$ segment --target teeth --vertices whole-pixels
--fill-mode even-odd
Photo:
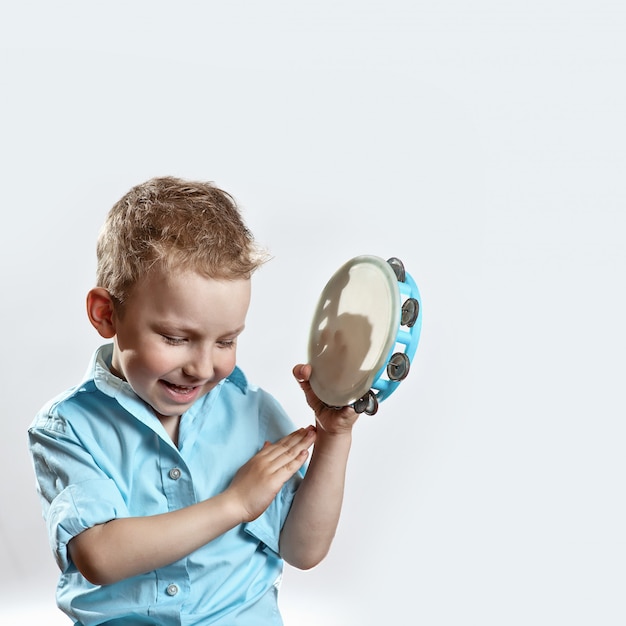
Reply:
[[[178,391],[187,392],[193,389],[193,387],[187,386],[183,386],[172,384],[169,385],[173,388],[173,389]]]

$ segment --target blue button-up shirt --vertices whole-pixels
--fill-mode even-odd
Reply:
[[[194,504],[224,491],[238,469],[258,451],[265,441],[275,441],[295,428],[275,399],[264,391],[249,384],[239,368],[181,416],[177,449],[152,411],[125,382],[110,373],[111,343],[97,350],[83,383],[49,402],[36,417],[29,431],[30,448],[52,549],[61,572],[56,598],[61,609],[80,624],[125,624],[194,625],[198,624],[267,626],[282,624],[277,605],[277,586],[284,566],[278,552],[279,535],[302,474],[291,478],[260,518],[232,529],[181,560],[160,569],[105,586],[92,585],[79,572],[68,556],[67,543],[77,534],[97,524],[116,518],[160,514]]]

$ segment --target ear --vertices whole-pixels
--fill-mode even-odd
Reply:
[[[92,289],[88,292],[86,302],[87,312],[90,322],[103,338],[109,339],[115,336],[114,304],[110,294],[105,288],[97,287]]]

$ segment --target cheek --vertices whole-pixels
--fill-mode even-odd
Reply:
[[[233,348],[233,350],[220,350],[219,354],[215,358],[216,369],[219,368],[220,372],[226,375],[230,374],[234,368],[236,363],[236,352]]]
[[[155,349],[144,349],[129,355],[128,364],[137,374],[146,376],[162,374],[172,368],[172,360],[171,356],[167,351]]]

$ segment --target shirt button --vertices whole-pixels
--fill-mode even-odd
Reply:
[[[171,596],[175,596],[178,593],[179,589],[177,585],[172,583],[167,586],[166,591],[167,595]]]
[[[169,472],[169,477],[173,480],[178,480],[181,476],[181,470],[178,468],[172,468]]]

